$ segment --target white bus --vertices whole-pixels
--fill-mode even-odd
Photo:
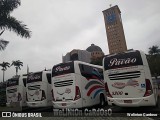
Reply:
[[[152,79],[146,56],[143,52],[136,50],[130,50],[132,51],[128,51],[121,53],[113,54],[105,56],[103,60],[104,77],[105,83],[105,87],[107,94],[108,105],[115,105],[125,107],[129,107],[150,106],[155,106],[159,103],[158,100],[158,87],[156,83],[152,81]]]
[[[37,72],[29,74],[27,78],[27,86],[26,84],[27,92],[27,106],[30,107],[36,108],[41,107],[48,107],[52,106],[52,102],[51,87],[51,71],[40,71],[42,72]]]
[[[27,75],[21,75],[19,76],[15,76],[7,81],[6,93],[7,101],[6,105],[8,106],[12,106],[19,105],[21,107],[25,107],[27,106],[26,101],[26,81]]]
[[[103,76],[103,70],[101,66],[93,65],[88,63],[77,61],[73,61],[71,62],[63,63],[53,66],[52,73],[52,89],[53,103],[53,107],[57,109],[70,108],[80,108],[87,107],[99,104],[104,105],[104,104],[106,100],[105,96],[106,96],[104,83]]]

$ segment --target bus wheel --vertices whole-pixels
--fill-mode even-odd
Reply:
[[[100,97],[100,105],[102,108],[105,104],[105,99],[103,94],[101,94]]]

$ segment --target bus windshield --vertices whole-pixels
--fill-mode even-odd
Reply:
[[[7,87],[14,86],[19,84],[19,78],[12,78],[10,79],[9,79],[7,83]]]
[[[71,62],[67,63],[62,63],[57,65],[53,67],[52,72],[52,77],[56,76],[70,73],[74,73],[74,62]]]
[[[119,54],[106,56],[106,58],[104,60],[104,69],[106,70],[118,68],[124,67],[135,66],[139,65],[143,65],[142,59],[139,51],[135,51],[137,52],[130,52],[126,53],[122,54],[124,53]]]
[[[29,75],[28,75],[27,79],[27,83],[35,82],[42,81],[42,72],[36,72],[38,73],[33,73]]]

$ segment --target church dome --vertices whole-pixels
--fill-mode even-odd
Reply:
[[[90,45],[92,46],[89,46],[86,50],[86,51],[91,52],[97,51],[102,52],[102,49],[100,47],[93,44]]]

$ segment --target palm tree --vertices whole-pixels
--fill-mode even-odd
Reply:
[[[29,38],[31,37],[31,31],[28,31],[30,30],[26,27],[25,23],[24,25],[21,21],[19,21],[14,17],[10,16],[10,13],[15,9],[21,4],[20,0],[0,0],[0,30],[2,30],[1,34],[0,35],[6,30],[12,31],[16,33],[22,37]],[[0,41],[0,47],[4,42],[5,41]],[[7,46],[2,46],[2,48],[6,47]],[[5,49],[0,49],[0,50],[4,50]]]
[[[160,48],[159,50],[158,46],[153,46],[149,48],[149,52],[147,52],[151,55],[155,55],[156,56],[158,54],[160,54]]]
[[[2,66],[3,76],[3,81],[4,83],[4,78],[5,72],[7,69],[7,67],[10,67],[10,63],[6,62],[4,62],[0,64],[1,68]]]
[[[8,41],[1,39],[0,40],[0,51],[5,49],[9,42],[10,41]],[[3,34],[4,30],[0,33],[0,36]]]
[[[12,65],[15,66],[16,70],[16,75],[18,75],[18,69],[21,70],[20,66],[23,66],[23,62],[19,61],[21,60],[15,60],[17,61],[12,61],[11,67]]]

